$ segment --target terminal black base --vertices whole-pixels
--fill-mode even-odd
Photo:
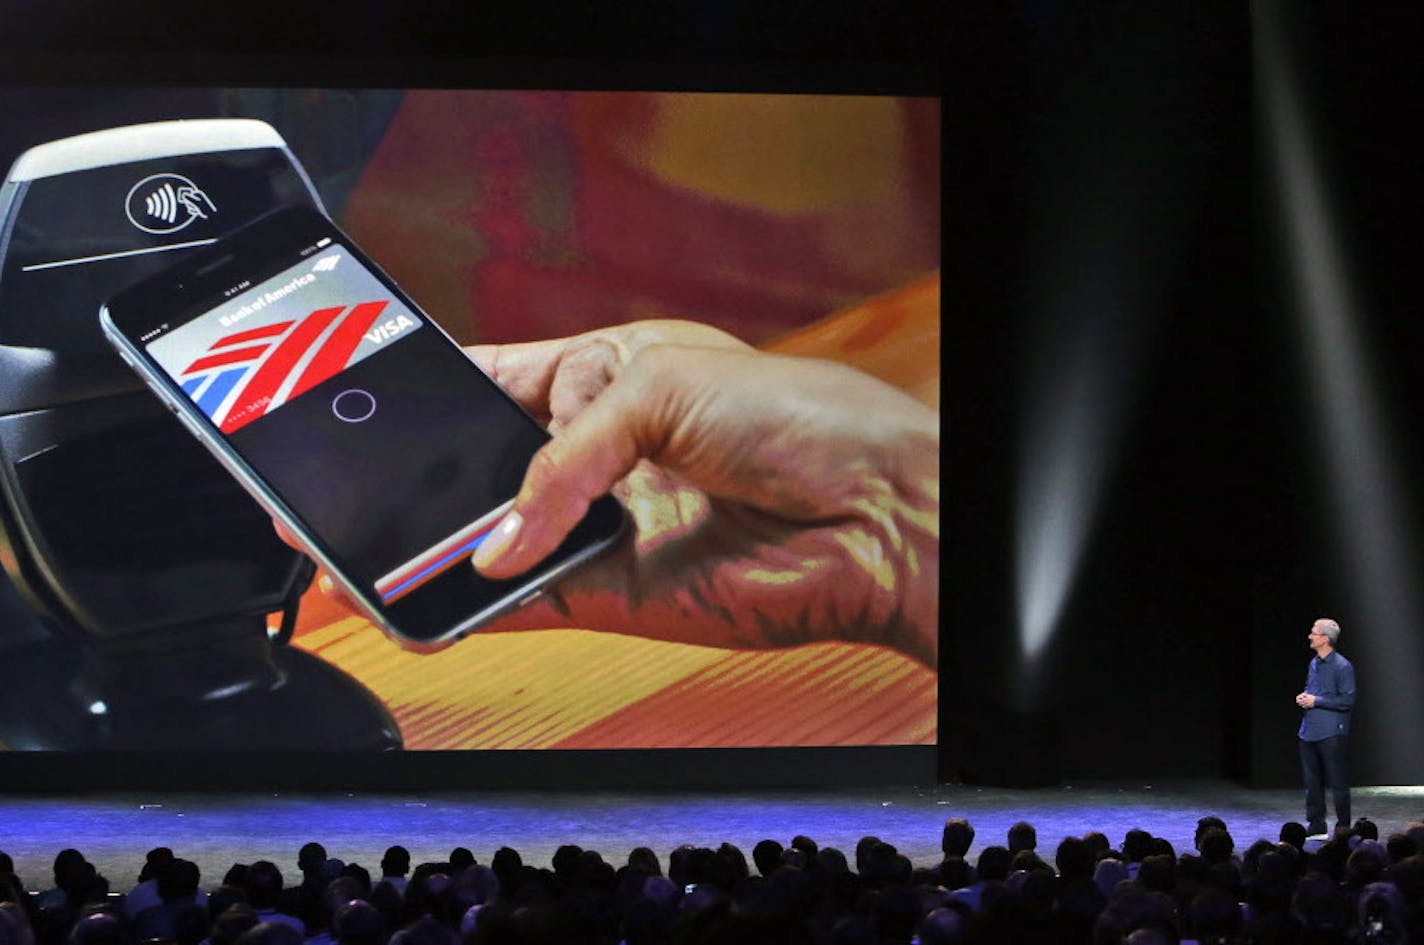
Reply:
[[[270,641],[263,618],[250,616],[162,630],[133,639],[78,642],[62,635],[34,633],[27,644],[7,649],[0,661],[0,745],[13,750],[74,751],[143,751],[392,750],[401,748],[399,729],[387,709],[356,680],[305,651]]]

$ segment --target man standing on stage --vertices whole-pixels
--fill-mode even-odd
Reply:
[[[1304,711],[1299,733],[1299,748],[1306,791],[1306,812],[1309,835],[1321,835],[1327,832],[1324,789],[1330,787],[1338,824],[1351,825],[1350,792],[1347,775],[1346,748],[1351,712],[1356,696],[1355,674],[1351,663],[1334,648],[1341,629],[1334,619],[1320,618],[1313,624],[1308,639],[1315,656],[1309,664],[1305,689],[1294,700]]]

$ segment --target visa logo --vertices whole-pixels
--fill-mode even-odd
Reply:
[[[375,325],[364,335],[365,339],[373,344],[381,344],[395,337],[407,329],[415,327],[415,322],[403,314],[394,319],[390,319],[383,323]]]

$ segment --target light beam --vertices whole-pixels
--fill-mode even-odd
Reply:
[[[1302,335],[1301,345],[1311,410],[1320,423],[1319,443],[1330,492],[1335,555],[1348,583],[1349,609],[1338,615],[1346,631],[1342,644],[1361,671],[1361,702],[1413,737],[1404,742],[1383,738],[1372,740],[1374,771],[1399,770],[1400,746],[1424,738],[1424,693],[1421,689],[1420,601],[1414,583],[1420,571],[1407,529],[1410,507],[1391,448],[1386,412],[1371,378],[1370,360],[1359,327],[1359,314],[1326,196],[1326,189],[1275,4],[1259,4],[1255,9],[1255,54],[1259,115],[1275,206],[1286,240],[1286,264]],[[1352,625],[1363,642],[1351,648]]]

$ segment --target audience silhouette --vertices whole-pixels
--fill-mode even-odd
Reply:
[[[680,945],[1162,945],[1424,945],[1424,821],[1381,840],[1378,826],[1363,818],[1322,843],[1306,843],[1300,823],[1284,824],[1278,840],[1259,839],[1239,854],[1225,822],[1210,816],[1199,821],[1192,853],[1176,854],[1169,843],[1140,828],[1128,831],[1118,850],[1102,833],[1063,837],[1049,866],[1036,854],[1037,831],[1025,821],[1010,828],[1007,846],[988,845],[969,863],[974,829],[965,818],[952,818],[943,826],[941,863],[920,869],[879,837],[864,836],[851,857],[806,835],[758,841],[749,860],[736,845],[676,847],[663,863],[650,847],[635,847],[620,866],[573,843],[557,848],[547,869],[528,864],[511,847],[500,847],[484,866],[468,848],[456,847],[445,861],[412,865],[404,846],[387,849],[375,884],[365,867],[330,857],[318,842],[305,845],[297,857],[302,883],[284,888],[282,871],[270,860],[232,866],[220,884],[205,892],[197,865],[162,846],[150,851],[130,892],[110,894],[108,883],[76,848],[55,855],[52,887],[31,892],[15,873],[12,858],[0,851],[0,945]]]

